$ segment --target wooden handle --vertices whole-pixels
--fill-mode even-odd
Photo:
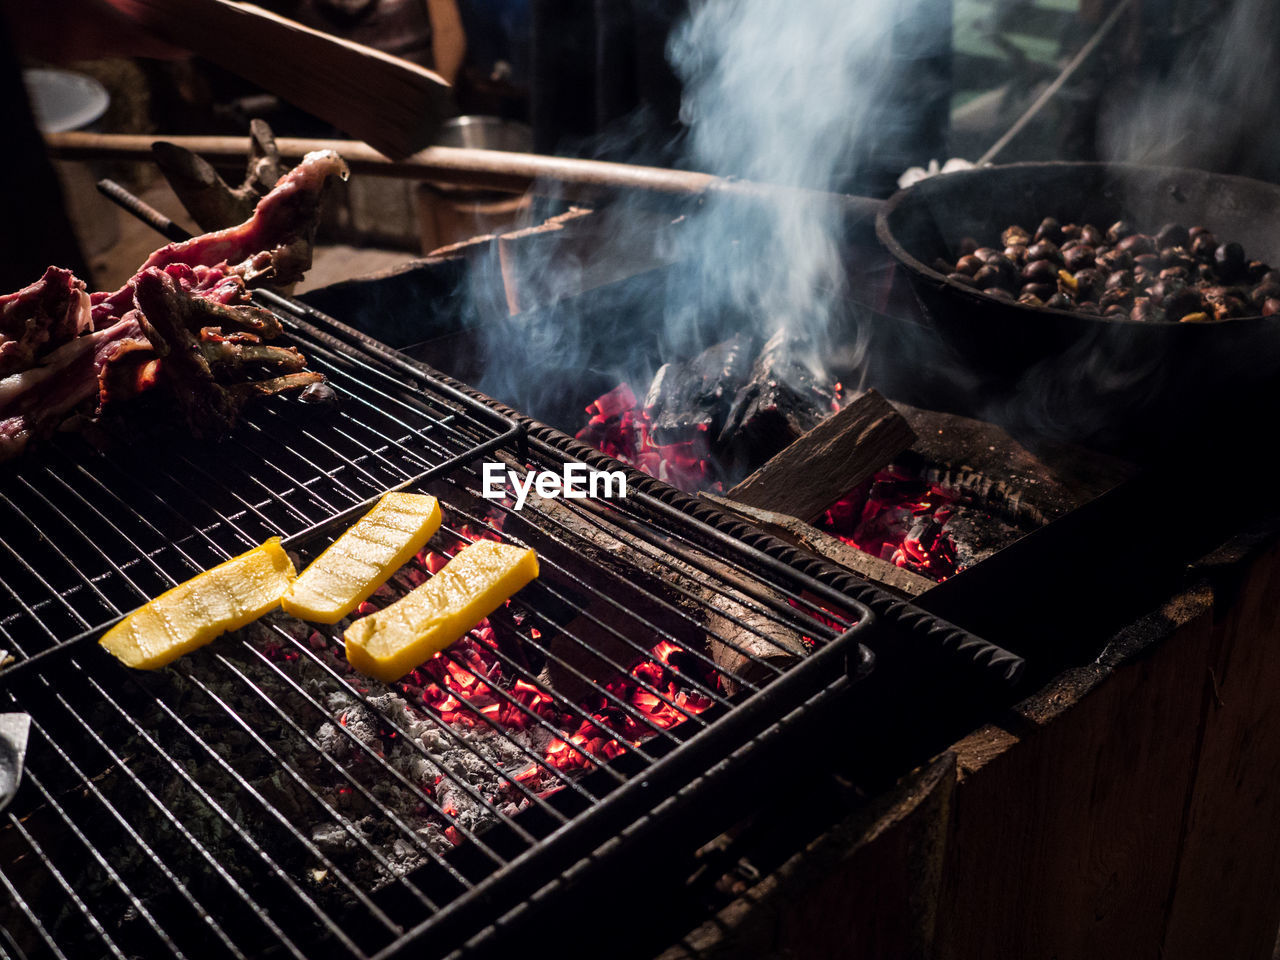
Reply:
[[[364,141],[391,157],[402,158],[428,145],[443,119],[455,113],[450,87],[439,75],[408,61],[312,29],[251,4],[224,0],[133,0],[147,9],[148,23],[167,40],[245,78],[319,118]]]
[[[354,175],[378,175],[431,181],[472,188],[517,193],[530,191],[551,193],[570,202],[592,203],[619,192],[692,197],[720,193],[751,198],[789,193],[796,198],[840,205],[850,217],[874,217],[882,202],[868,197],[820,194],[811,191],[732,180],[698,172],[597,161],[477,149],[432,147],[400,160],[390,160],[366,144],[355,141],[279,138],[275,141],[283,160],[295,161],[313,150],[332,149],[346,159]],[[249,148],[249,138],[206,136],[158,137],[71,132],[45,135],[46,142],[53,157],[70,160],[152,160],[151,146],[158,138],[188,149],[212,163],[242,167]]]

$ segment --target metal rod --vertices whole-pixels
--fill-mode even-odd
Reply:
[[[1014,123],[975,163],[979,166],[991,163],[1059,91],[1084,62],[1089,58],[1114,27],[1131,4],[1133,0],[1120,0],[1106,19],[1058,75]]]
[[[191,239],[192,235],[183,227],[126,189],[114,180],[105,178],[98,181],[96,187],[101,194],[174,242],[180,242]]]
[[[851,213],[874,217],[882,202],[876,198],[831,194],[812,190],[731,179],[700,172],[534,154],[466,148],[430,147],[400,161],[392,161],[361,141],[348,140],[277,138],[276,143],[283,160],[298,160],[314,150],[332,150],[340,154],[356,175],[405,178],[517,194],[529,191],[577,202],[599,201],[621,193],[687,200],[716,195],[752,200],[802,202],[807,199],[840,206]],[[216,164],[243,166],[251,144],[247,137],[203,136],[159,136],[71,132],[47,134],[44,139],[53,158],[72,160],[152,160],[151,145],[160,140],[182,147]]]

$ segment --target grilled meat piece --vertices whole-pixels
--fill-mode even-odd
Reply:
[[[50,433],[74,410],[97,396],[100,377],[115,358],[141,344],[150,349],[135,311],[108,328],[76,337],[47,355],[35,366],[0,380],[0,462],[21,454],[33,436]]]
[[[21,453],[32,438],[53,432],[80,407],[100,413],[157,386],[168,391],[194,433],[205,436],[227,429],[248,399],[323,382],[323,375],[304,371],[305,359],[296,349],[264,344],[284,332],[274,314],[249,303],[249,284],[269,278],[283,282],[297,278],[308,265],[323,189],[333,176],[347,176],[346,163],[329,151],[309,155],[257,204],[250,219],[239,226],[162,247],[150,256],[130,282],[115,292],[87,295],[84,284],[67,271],[51,267],[40,281],[0,301],[0,462]]]
[[[248,326],[261,310],[248,304],[235,307],[211,302],[189,292],[168,271],[148,267],[135,279],[135,296],[140,319],[160,362],[159,379],[176,401],[195,435],[215,434],[231,426],[244,403],[253,395],[265,395],[303,387],[324,377],[315,373],[299,373],[306,360],[296,349],[234,343],[223,337],[205,341],[201,335],[207,320],[214,317],[239,325],[243,318]],[[242,375],[244,365],[268,363],[294,374],[261,382],[249,381],[225,387],[215,376],[215,367],[236,367]]]
[[[252,216],[240,225],[164,246],[154,252],[125,286],[113,293],[92,295],[94,326],[101,326],[110,316],[128,309],[132,303],[134,282],[148,269],[181,265],[192,268],[193,275],[200,277],[200,267],[217,269],[217,283],[233,276],[243,282],[286,284],[299,280],[311,264],[311,249],[325,187],[334,175],[346,180],[349,173],[346,163],[332,151],[318,151],[307,155],[296,167],[278,181],[274,189],[257,203]],[[207,273],[200,281],[202,286],[213,282]]]
[[[56,349],[91,328],[90,303],[85,284],[67,270],[51,266],[39,280],[15,293],[0,296],[0,377],[31,367],[38,358]]]

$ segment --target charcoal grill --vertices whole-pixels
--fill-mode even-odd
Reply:
[[[717,834],[752,797],[742,779],[761,762],[772,762],[855,682],[874,675],[867,640],[881,627],[871,606],[947,656],[958,676],[1009,679],[1018,659],[840,575],[788,565],[785,546],[751,537],[638,473],[626,500],[532,502],[522,511],[478,497],[480,457],[502,455],[552,469],[572,458],[610,465],[552,430],[536,430],[499,406],[315,312],[267,294],[292,338],[342,395],[339,413],[314,415],[280,397],[263,404],[227,443],[211,448],[154,431],[87,442],[66,436],[1,478],[0,641],[17,661],[0,673],[0,708],[34,716],[26,779],[0,830],[0,880],[6,891],[3,951],[19,956],[388,956],[485,952],[496,948],[600,872]],[[275,616],[153,675],[127,671],[96,646],[97,635],[124,612],[188,576],[275,534],[306,558],[389,487],[435,492],[445,506],[444,547],[489,534],[538,548],[544,575],[491,621],[494,643],[447,651],[434,667],[489,687],[484,706],[452,708],[430,692],[431,673],[383,686],[346,671],[337,632]],[[544,679],[548,663],[583,674],[552,638],[580,647],[585,622],[636,648],[637,630],[665,647],[668,662],[645,674],[616,663],[621,680],[589,677],[590,697],[570,701]],[[747,632],[714,638],[734,649],[742,636],[793,637],[809,652],[789,666],[745,652],[748,670],[733,675],[707,654],[705,619],[712,604],[720,620]],[[692,570],[703,589],[661,595],[630,583],[625,602],[613,596],[633,549],[686,584]],[[606,570],[590,558],[602,536],[620,544],[621,565]]]

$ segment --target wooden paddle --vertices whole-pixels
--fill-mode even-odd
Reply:
[[[450,85],[436,73],[402,59],[312,29],[251,4],[224,0],[133,0],[147,10],[147,23],[166,39],[266,89],[393,158],[404,158],[428,145],[442,120],[455,113]]]

